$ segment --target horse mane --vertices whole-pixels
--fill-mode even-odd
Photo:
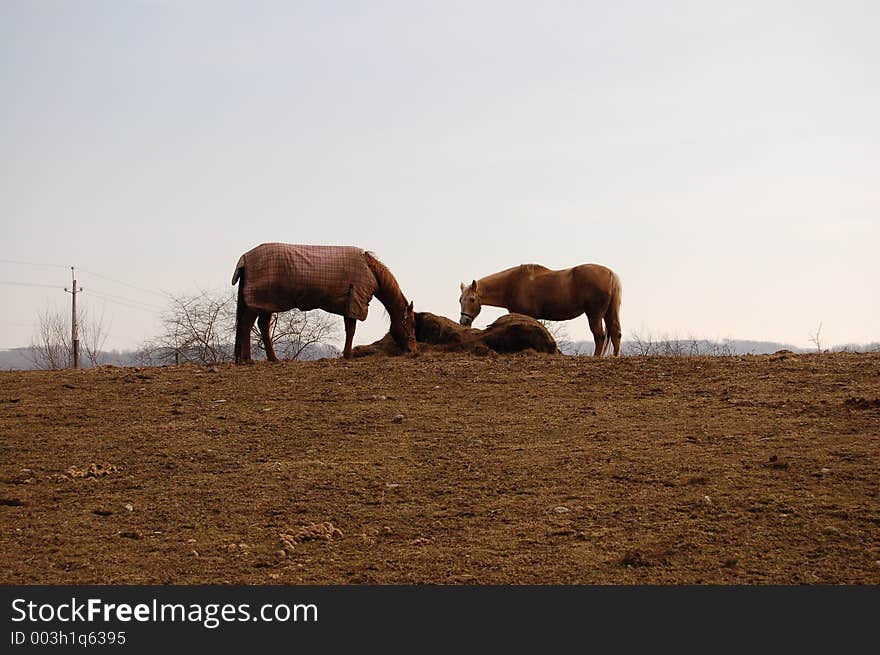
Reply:
[[[375,295],[390,313],[403,311],[407,304],[407,300],[394,276],[385,264],[379,260],[373,252],[369,251],[364,251],[364,255],[366,263],[376,278],[378,286]]]

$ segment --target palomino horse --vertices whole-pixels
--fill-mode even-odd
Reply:
[[[622,289],[618,276],[608,268],[597,264],[586,264],[556,271],[537,264],[524,264],[475,280],[469,285],[461,284],[461,310],[460,323],[469,327],[484,305],[500,307],[538,319],[559,321],[571,319],[585,313],[595,342],[594,356],[602,356],[607,348],[606,334],[613,345],[613,355],[618,356],[622,334],[619,317]],[[605,330],[602,324],[604,318]]]
[[[391,318],[390,334],[403,352],[416,351],[413,304],[406,299],[390,270],[371,253],[355,247],[323,246],[274,243],[265,243],[243,254],[238,261],[231,284],[239,283],[236,318],[235,363],[251,362],[251,331],[256,319],[268,360],[277,361],[271,338],[270,329],[272,314],[296,308],[305,311],[317,308],[343,316],[346,336],[343,356],[350,359],[356,320],[366,320],[370,300],[375,295],[386,308]]]

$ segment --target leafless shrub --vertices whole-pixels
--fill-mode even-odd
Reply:
[[[635,331],[630,340],[623,346],[624,354],[628,355],[645,356],[655,354],[655,346],[653,338],[649,333],[643,335]]]
[[[689,354],[685,342],[677,339],[672,339],[665,335],[658,340],[656,347],[656,354],[663,356],[680,357]]]
[[[592,350],[587,351],[588,349],[584,347],[582,342],[578,342],[571,340],[563,322],[540,319],[537,321],[544,326],[553,338],[557,345],[560,351],[573,356],[578,356],[588,354],[592,354]]]
[[[731,340],[713,341],[690,336],[685,339],[681,339],[664,335],[656,339],[649,333],[639,333],[635,332],[629,341],[623,344],[623,354],[645,356],[651,355],[675,357],[692,356],[734,356],[738,354],[735,345]]]
[[[164,333],[143,344],[136,358],[144,365],[156,365],[192,362],[206,364],[213,364],[230,361],[232,357],[229,335],[233,333],[235,320],[235,296],[231,293],[211,293],[203,290],[194,295],[179,295],[169,297],[169,307],[160,315]]]
[[[85,311],[81,311],[78,321],[78,329],[81,352],[85,352],[88,361],[91,366],[99,366],[105,363],[106,356],[103,350],[107,337],[107,332],[105,328],[103,312],[98,318],[90,318]]]
[[[722,356],[727,357],[736,356],[738,353],[735,345],[728,339],[718,342],[707,341],[705,349],[701,354],[712,356]]]
[[[69,315],[53,311],[47,308],[38,315],[37,332],[28,349],[28,357],[36,368],[48,370],[68,368],[73,366],[73,350],[72,333]],[[97,319],[92,319],[84,308],[77,308],[78,338],[81,352],[85,352],[88,365],[97,366],[104,362],[101,350],[107,338],[103,314]]]
[[[810,341],[816,346],[817,352],[823,352],[821,337],[822,322],[820,322],[816,330],[812,333],[810,337]]]
[[[72,351],[70,327],[68,323],[61,314],[53,312],[47,308],[38,315],[37,333],[31,343],[28,356],[37,368],[49,370],[68,368],[72,365]]]
[[[833,352],[857,353],[880,352],[880,343],[875,342],[865,344],[849,343],[836,346],[830,349]]]
[[[277,355],[283,359],[298,359],[304,355],[309,348],[336,339],[339,333],[339,321],[336,317],[319,310],[304,312],[296,309],[273,316],[270,328],[271,339]],[[265,349],[257,329],[253,332],[255,350],[265,353]]]
[[[236,295],[232,292],[210,292],[202,290],[193,295],[170,296],[170,305],[161,317],[163,328],[162,334],[144,343],[137,353],[137,361],[144,365],[159,365],[189,363],[214,364],[232,361],[235,333]],[[293,310],[273,316],[272,337],[276,352],[283,358],[298,359],[312,346],[325,343],[336,336],[339,323],[325,312],[304,312]],[[251,335],[255,353],[265,353],[258,329],[255,325]]]

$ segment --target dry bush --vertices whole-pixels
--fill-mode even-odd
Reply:
[[[690,336],[684,339],[662,335],[656,338],[650,333],[644,333],[634,332],[630,340],[624,343],[622,350],[625,355],[638,356],[667,356],[672,357],[695,356],[733,356],[737,354],[736,347],[730,340],[714,341]]]
[[[158,365],[188,363],[215,364],[233,361],[237,299],[234,292],[212,292],[202,290],[195,294],[169,297],[169,306],[161,316],[163,333],[144,343],[137,354],[138,361],[144,365]],[[312,346],[327,343],[338,334],[338,321],[332,316],[320,311],[306,312],[295,310],[273,315],[271,337],[277,353],[283,358],[294,359],[302,357]],[[256,324],[252,331],[253,350],[258,357],[265,352]]]
[[[28,349],[28,357],[37,368],[48,370],[69,368],[73,366],[73,347],[72,332],[69,315],[47,309],[38,315],[37,332]],[[98,318],[92,318],[86,309],[77,307],[78,338],[80,349],[80,365],[86,364],[97,367],[102,364],[102,349],[107,338],[103,314]]]

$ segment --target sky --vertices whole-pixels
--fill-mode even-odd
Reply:
[[[880,3],[847,1],[633,2],[435,2],[3,1],[0,5],[0,326],[0,348],[30,344],[40,311],[69,311],[70,266],[77,266],[81,307],[104,318],[109,348],[133,348],[158,333],[166,295],[228,289],[238,256],[263,241],[352,245],[374,251],[386,263],[417,310],[458,318],[459,284],[528,261],[558,269],[591,262],[610,266],[622,279],[624,340],[634,335],[771,340],[808,347],[819,325],[826,344],[880,341],[880,75]],[[366,322],[358,324],[354,343],[370,343],[387,331],[388,317],[376,299]],[[589,339],[585,317],[567,323],[568,338]],[[506,311],[486,307],[474,325],[484,326]]]

